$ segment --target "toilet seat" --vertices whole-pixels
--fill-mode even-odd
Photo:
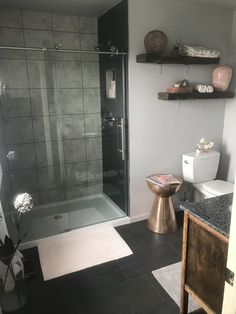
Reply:
[[[234,191],[234,184],[231,183],[226,181],[218,180],[214,180],[210,181],[194,184],[195,188],[205,195],[211,197],[223,195],[231,193],[235,192]]]

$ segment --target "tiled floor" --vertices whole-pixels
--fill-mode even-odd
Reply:
[[[181,261],[181,251],[182,229],[180,228],[176,233],[168,235],[158,235],[148,231],[144,221],[128,225],[118,227],[117,230],[135,253],[131,256],[127,257],[59,278],[45,282],[43,282],[37,251],[36,249],[26,250],[25,255],[30,256],[33,262],[35,272],[35,276],[27,282],[29,293],[29,298],[24,310],[17,313],[32,314],[145,314],[173,314],[178,313],[178,308],[154,278],[151,271],[164,266]]]

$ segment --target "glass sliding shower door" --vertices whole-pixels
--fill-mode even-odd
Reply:
[[[28,232],[26,242],[68,231],[77,228],[117,218],[123,217],[127,209],[127,203],[125,133],[125,105],[124,58],[120,56],[102,56],[99,64],[99,55],[84,54],[72,52],[57,52],[22,51],[14,55],[14,59],[0,59],[1,86],[0,147],[1,163],[3,170],[3,183],[1,189],[1,200],[10,234],[14,235],[14,227],[12,223],[13,201],[17,194],[25,192],[29,193],[33,196],[34,208],[22,217],[22,229]],[[21,79],[16,79],[18,74]]]

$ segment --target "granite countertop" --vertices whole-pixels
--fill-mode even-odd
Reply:
[[[198,218],[203,222],[217,231],[228,238],[229,236],[231,217],[231,211],[233,199],[233,193],[227,194],[222,196],[206,199],[199,202],[186,203],[182,203],[180,206],[181,209]]]

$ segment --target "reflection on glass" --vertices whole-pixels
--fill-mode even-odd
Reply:
[[[116,97],[116,71],[111,69],[112,70],[106,70],[106,97],[111,99],[115,99]]]

